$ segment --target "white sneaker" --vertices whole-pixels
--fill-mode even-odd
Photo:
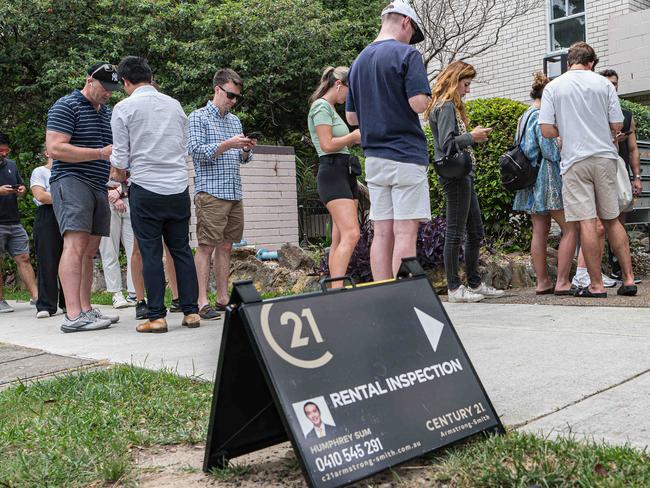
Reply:
[[[581,268],[577,270],[575,275],[572,280],[572,285],[576,287],[580,287],[585,288],[589,287],[591,282],[590,277],[585,268],[584,272]],[[601,273],[603,284],[605,288],[612,288],[618,285],[617,281],[604,274]]]
[[[486,285],[485,283],[481,283],[480,287],[474,288],[469,287],[469,290],[474,293],[482,295],[487,298],[495,298],[503,296],[505,292],[502,290],[497,289],[491,286]]]
[[[42,310],[37,312],[36,317],[37,318],[41,319],[42,318],[48,318],[51,316],[49,312],[45,310]]]
[[[602,278],[603,284],[605,288],[612,288],[617,286],[618,282],[614,279],[610,277],[603,273]]]
[[[448,301],[451,303],[470,303],[477,302],[482,300],[486,297],[481,294],[473,292],[468,288],[461,284],[456,290],[450,291],[448,293]]]
[[[103,321],[108,320],[112,324],[116,324],[119,320],[119,315],[107,315],[97,308],[93,308],[90,310],[82,313],[86,315],[88,318]]]
[[[136,297],[135,296],[127,295],[126,300],[127,303],[129,307],[134,307],[137,305],[138,301]]]
[[[113,294],[112,301],[113,306],[115,309],[119,309],[126,308],[130,306],[129,304],[123,295],[122,292],[117,292]]]

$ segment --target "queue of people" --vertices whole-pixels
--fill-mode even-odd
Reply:
[[[251,161],[258,134],[244,132],[241,121],[230,111],[242,96],[243,80],[233,69],[218,69],[212,80],[211,100],[187,117],[178,101],[160,92],[154,82],[152,70],[143,58],[128,55],[116,66],[101,62],[90,66],[83,87],[57,100],[49,110],[44,152],[48,163],[34,170],[30,184],[38,210],[34,227],[39,286],[29,261],[29,242],[19,218],[17,201],[27,190],[15,163],[7,158],[10,141],[0,133],[0,251],[10,253],[37,309],[37,317],[48,317],[63,309],[63,333],[107,329],[120,318],[92,307],[90,297],[94,256],[100,250],[107,284],[115,308],[136,306],[137,332],[168,332],[164,299],[167,280],[173,288],[172,311],[184,314],[180,325],[195,329],[204,320],[216,320],[226,308],[231,246],[243,238],[244,220],[240,166]],[[491,127],[471,127],[464,101],[477,72],[464,61],[453,61],[440,72],[431,88],[421,54],[411,45],[424,40],[420,20],[409,4],[395,0],[382,11],[379,35],[359,55],[351,67],[327,67],[309,101],[308,130],[319,158],[318,193],[333,219],[329,267],[332,278],[344,276],[359,237],[357,179],[362,168],[349,149],[359,143],[363,149],[374,236],[369,257],[374,281],[394,278],[404,257],[415,256],[418,225],[431,217],[428,178],[429,156],[420,113],[431,126],[437,160],[457,150],[467,153],[472,167],[463,177],[438,176],[446,201],[447,229],[443,254],[450,302],[475,302],[505,294],[482,281],[478,268],[484,229],[474,179],[477,162],[472,148],[489,140]],[[616,293],[629,296],[637,294],[625,229],[625,209],[619,208],[615,191],[618,157],[632,170],[634,195],[641,193],[640,166],[632,114],[621,110],[616,90],[618,78],[614,71],[592,72],[599,59],[589,45],[579,41],[568,50],[568,72],[552,81],[536,73],[531,89],[532,106],[520,117],[516,138],[524,155],[539,169],[533,186],[517,191],[512,209],[530,214],[533,227],[531,254],[537,281],[536,293],[588,297],[607,297],[600,264],[606,233],[614,265],[613,275],[621,284]],[[196,173],[197,255],[189,247],[190,200],[186,156],[191,156]],[[557,279],[554,284],[548,274],[546,248],[552,219],[561,227]],[[119,260],[120,241],[127,255],[127,297],[123,293]],[[113,91],[123,88],[128,96],[111,110],[106,105]],[[208,278],[212,266],[218,290],[214,305],[208,299]],[[571,283],[570,273],[578,237],[581,251],[576,275]],[[466,285],[460,281],[459,258],[463,241]],[[11,311],[0,286],[0,312]],[[345,124],[335,106],[345,103]]]

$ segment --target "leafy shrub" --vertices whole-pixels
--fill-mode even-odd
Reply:
[[[530,221],[525,215],[514,213],[512,207],[514,192],[507,191],[501,186],[498,163],[498,158],[513,142],[516,132],[518,118],[528,108],[527,104],[504,98],[491,98],[468,101],[467,105],[470,122],[470,127],[480,126],[493,128],[488,142],[474,147],[477,163],[475,178],[476,190],[480,204],[487,238],[493,243],[500,244],[507,248],[527,248],[530,240]],[[445,196],[434,170],[430,167],[429,176],[432,215],[444,215],[446,203]],[[430,158],[433,158],[434,144],[429,126],[424,130],[428,138]]]
[[[650,107],[637,103],[621,99],[621,106],[626,109],[630,110],[633,114],[636,126],[636,136],[638,140],[650,141]]]

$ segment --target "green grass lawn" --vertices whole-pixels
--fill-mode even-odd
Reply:
[[[130,366],[117,366],[108,370],[71,374],[51,380],[16,386],[0,392],[0,487],[78,487],[119,482],[120,486],[136,485],[138,473],[130,454],[131,446],[141,446],[197,443],[205,441],[213,384],[179,377],[170,372],[154,372]],[[417,465],[430,464],[431,478],[440,485],[465,487],[482,486],[543,487],[650,486],[650,455],[633,449],[594,444],[588,445],[566,440],[552,442],[535,436],[511,432],[506,435],[477,440],[418,460]],[[255,466],[242,466],[213,473],[216,479],[232,478],[247,474]],[[398,467],[394,472],[395,481],[400,484]]]

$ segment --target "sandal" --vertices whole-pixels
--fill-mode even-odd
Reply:
[[[607,298],[607,292],[603,292],[595,293],[590,291],[588,287],[580,287],[576,292],[574,295],[575,297],[592,298]]]
[[[617,295],[624,296],[635,296],[637,293],[637,286],[635,285],[621,285],[618,289],[617,291]]]
[[[573,296],[577,290],[574,288],[570,288],[572,289],[564,290],[554,290],[553,294],[556,296]]]
[[[554,291],[554,287],[550,287],[550,288],[544,290],[538,291],[536,291],[536,295],[545,295],[552,294]]]
[[[225,312],[228,305],[228,304],[223,305],[217,302],[215,302],[215,306],[214,309],[219,312]]]

